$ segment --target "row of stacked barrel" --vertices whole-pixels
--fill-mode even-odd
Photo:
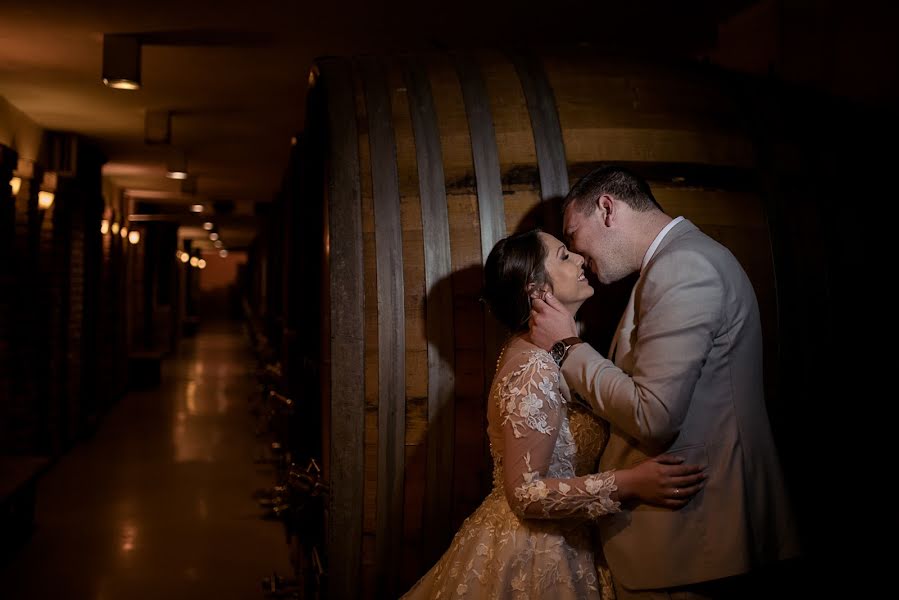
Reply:
[[[796,366],[821,352],[820,325],[828,320],[829,248],[834,241],[820,217],[833,207],[812,176],[829,159],[817,125],[821,113],[834,114],[834,105],[764,81],[712,70],[706,65],[621,60],[580,47],[532,53],[488,52],[318,60],[310,73],[305,130],[293,149],[291,166],[254,259],[257,311],[279,367],[276,385],[260,397],[269,435],[287,437],[294,457],[315,458],[329,493],[322,496],[323,562],[327,563],[329,598],[396,597],[432,565],[462,521],[488,492],[492,472],[485,433],[486,397],[503,334],[479,301],[484,261],[495,242],[509,233],[539,226],[560,237],[559,201],[573,183],[600,163],[624,165],[645,177],[667,213],[685,216],[736,254],[753,282],[761,310],[765,339],[765,381],[769,411],[800,505],[815,489],[802,464],[806,447],[794,433],[804,429],[808,408],[827,394],[820,381]],[[634,280],[602,287],[584,310],[587,340],[606,349]]]
[[[314,458],[305,458],[293,434],[293,423],[297,416],[294,400],[284,395],[284,376],[281,363],[275,359],[276,353],[270,345],[258,319],[247,309],[248,332],[257,358],[257,392],[249,398],[250,410],[256,421],[257,453],[255,463],[270,467],[272,475],[272,486],[254,491],[264,519],[280,521],[284,527],[293,573],[285,577],[275,572],[262,580],[262,588],[268,598],[316,598],[323,597],[325,571],[323,561],[323,502],[328,490],[322,481],[320,466]]]

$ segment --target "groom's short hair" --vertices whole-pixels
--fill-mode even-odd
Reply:
[[[627,204],[634,210],[640,212],[655,210],[662,210],[652,193],[649,185],[643,178],[623,167],[611,165],[604,165],[595,169],[580,179],[569,192],[564,201],[562,209],[563,215],[570,205],[583,214],[591,214],[596,207],[596,200],[603,195],[608,195]]]

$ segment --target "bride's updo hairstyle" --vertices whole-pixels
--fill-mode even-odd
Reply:
[[[485,285],[483,296],[492,314],[513,333],[527,329],[531,309],[530,294],[534,288],[538,288],[550,282],[545,270],[546,249],[538,234],[539,230],[532,230],[527,232],[513,235],[500,240],[492,249],[485,264]]]

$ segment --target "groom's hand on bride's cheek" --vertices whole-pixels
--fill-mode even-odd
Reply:
[[[532,307],[529,325],[531,341],[539,347],[549,350],[555,342],[570,337],[578,336],[577,327],[573,318],[566,308],[551,293],[547,293],[543,299],[536,298],[532,300]]]

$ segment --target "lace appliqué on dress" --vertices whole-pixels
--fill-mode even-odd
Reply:
[[[524,463],[509,500],[516,514],[533,518],[557,518],[564,516],[594,518],[620,510],[620,504],[612,499],[611,494],[617,490],[613,471],[577,478],[572,461],[578,452],[570,430],[565,399],[558,391],[559,369],[546,352],[534,351],[528,353],[526,362],[502,378],[497,394],[497,407],[501,412],[503,429],[511,430],[513,438],[506,441],[506,487],[509,492],[509,477],[515,473],[508,460],[517,454]],[[532,461],[532,453],[544,455]],[[513,451],[513,446],[521,449],[520,454]]]
[[[549,354],[529,348],[527,352],[509,353],[498,367],[488,411],[490,445],[494,463],[494,489],[462,526],[444,555],[405,597],[413,600],[462,598],[493,599],[615,600],[607,570],[594,563],[594,544],[588,519],[619,510],[618,503],[610,499],[615,487],[614,473],[594,473],[600,450],[608,435],[593,415],[570,409],[560,388],[560,374]]]

